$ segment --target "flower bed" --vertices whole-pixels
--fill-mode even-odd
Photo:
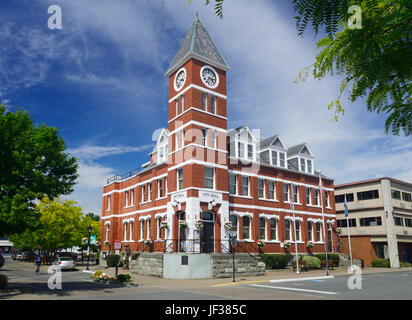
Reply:
[[[95,280],[97,282],[101,282],[115,284],[123,284],[129,282],[131,282],[131,275],[127,274],[122,274],[118,275],[117,279],[116,279],[113,277],[101,272],[102,271],[96,271],[91,278]]]

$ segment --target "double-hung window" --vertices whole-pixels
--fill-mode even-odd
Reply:
[[[259,219],[259,239],[266,240],[266,219],[262,217],[260,218]]]
[[[293,198],[293,202],[296,203],[300,202],[298,201],[299,197],[299,186],[295,185],[292,185]]]
[[[203,111],[207,111],[207,93],[203,92],[202,91],[202,96],[201,107]]]
[[[151,201],[152,197],[152,183],[148,183],[148,201]]]
[[[130,205],[133,206],[134,204],[134,189],[131,189],[130,192]]]
[[[306,203],[307,205],[311,205],[311,188],[306,187],[305,189],[306,195]]]
[[[277,240],[277,220],[275,219],[271,219],[269,220],[270,222],[270,234],[271,240]]]
[[[284,183],[283,186],[283,198],[284,202],[290,202],[289,191],[290,193],[289,189],[289,186],[291,185]]]
[[[229,174],[229,193],[235,195],[237,194],[237,176],[234,174]]]
[[[179,168],[181,169],[177,169],[177,190],[182,190],[183,188],[183,168]]]
[[[129,205],[129,191],[125,191],[125,207],[128,207]]]
[[[142,187],[142,201],[140,202],[145,202],[146,196],[146,186],[144,185],[142,185],[141,189]]]
[[[285,219],[285,240],[290,241],[291,239],[291,221],[289,219]]]
[[[179,99],[178,97],[175,101],[176,109],[176,116],[179,115]]]
[[[164,197],[163,196],[163,181],[162,179],[158,179],[158,198]]]
[[[295,233],[296,241],[301,241],[301,221],[297,220],[295,220]]]
[[[251,144],[246,145],[248,146],[248,154],[247,156],[248,160],[253,160],[254,156],[253,158],[253,145]]]
[[[204,167],[204,188],[210,189],[214,189],[214,168],[206,167]]]
[[[268,199],[275,200],[275,194],[276,186],[276,182],[274,181],[268,181]]]
[[[243,216],[242,220],[243,222],[243,239],[250,239],[250,218],[247,216]]]
[[[321,225],[321,224],[322,223],[318,222],[315,224],[316,228],[316,240],[317,242],[321,242],[322,240]]]
[[[265,180],[261,179],[258,179],[258,198],[263,198],[261,199],[265,198]]]
[[[285,154],[285,153],[280,152],[279,155],[280,163],[280,167],[286,167]]]
[[[271,150],[271,164],[276,166],[280,165],[278,163],[278,152],[273,150]]]
[[[315,206],[319,206],[319,189],[314,189],[314,204]]]
[[[206,146],[206,145],[207,129],[203,129],[205,128],[201,129],[202,136],[202,140],[201,142],[202,146]]]
[[[308,241],[313,241],[313,223],[310,221],[308,221]]]
[[[184,93],[181,97],[182,112],[182,114],[185,110],[185,97]]]
[[[244,151],[245,144],[240,142],[238,142],[238,158],[244,158],[244,154],[245,150]]]
[[[216,114],[216,96],[212,95],[211,98],[211,112],[212,114]]]
[[[249,177],[245,177],[243,175],[241,178],[242,196],[249,196]]]

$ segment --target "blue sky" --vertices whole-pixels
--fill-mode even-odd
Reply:
[[[106,178],[137,168],[148,161],[148,155],[154,144],[152,137],[155,130],[167,126],[168,80],[164,74],[198,11],[199,17],[231,68],[228,74],[228,97],[229,129],[245,124],[254,129],[260,129],[262,138],[279,133],[289,147],[307,141],[315,155],[315,168],[334,178],[336,184],[381,176],[388,176],[412,182],[412,138],[386,136],[384,129],[385,116],[367,112],[364,101],[354,103],[344,100],[345,116],[338,122],[332,122],[333,112],[327,110],[327,104],[338,96],[339,78],[330,78],[320,81],[309,80],[300,84],[292,83],[300,70],[313,62],[317,38],[310,31],[302,38],[297,36],[293,11],[289,1],[256,0],[252,2],[245,0],[225,0],[223,21],[216,17],[212,6],[204,7],[204,0],[194,0],[189,5],[187,0],[125,0],[121,1],[107,0],[36,0],[2,0],[0,4],[0,99],[12,112],[19,106],[29,111],[35,122],[57,127],[70,152],[80,159],[80,177],[72,198],[80,203],[85,212],[90,211],[101,214],[101,191]],[[61,5],[63,16],[63,30],[48,30],[48,7],[54,4]]]

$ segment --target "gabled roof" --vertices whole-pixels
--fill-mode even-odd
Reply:
[[[261,140],[260,145],[260,149],[262,150],[271,145],[274,145],[274,143],[274,142],[279,141],[282,146],[275,145],[276,147],[285,148],[287,148],[285,144],[279,135],[274,135],[270,137],[265,139]]]
[[[313,156],[313,154],[311,150],[307,144],[308,143],[303,143],[298,145],[290,147],[288,150],[287,155],[289,157],[299,154],[305,148],[306,148],[310,156]]]
[[[224,70],[229,70],[229,67],[225,60],[212,40],[209,34],[200,21],[198,17],[196,17],[189,31],[182,42],[165,75],[169,75],[182,65],[185,61],[192,57],[201,60]]]

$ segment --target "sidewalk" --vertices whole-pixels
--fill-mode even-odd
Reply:
[[[312,277],[319,277],[326,276],[326,270],[313,270],[302,272],[298,274],[291,269],[270,270],[266,270],[265,274],[261,276],[243,276],[236,273],[234,283],[231,278],[205,279],[181,280],[167,279],[151,276],[140,275],[132,273],[132,269],[126,270],[122,267],[118,269],[118,274],[130,274],[132,277],[132,283],[149,287],[184,287],[225,286],[235,285],[245,283],[253,283],[268,282],[271,280],[292,279]],[[372,274],[394,272],[408,272],[412,271],[412,267],[408,268],[393,269],[389,268],[379,268],[367,267],[361,270],[362,274]],[[111,276],[115,276],[115,268],[106,268],[103,266],[98,266],[94,265],[89,267],[90,277],[95,271],[99,270]],[[347,267],[339,267],[329,271],[329,276],[346,276],[350,275]],[[83,271],[86,267],[80,266],[76,269]]]

